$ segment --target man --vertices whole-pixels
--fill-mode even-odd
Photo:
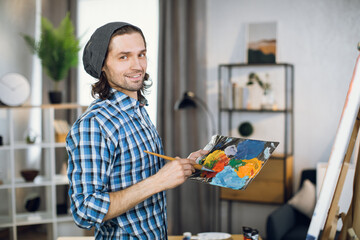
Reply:
[[[163,154],[163,150],[161,140],[144,107],[146,100],[143,96],[149,77],[147,73],[146,43],[142,32],[139,28],[125,22],[115,22],[104,25],[96,30],[85,47],[83,57],[84,68],[92,76],[99,79],[92,87],[92,95],[98,97],[74,124],[67,138],[67,149],[69,157],[68,176],[70,183],[69,193],[71,204],[71,209],[76,225],[88,229],[95,227],[95,239],[167,239],[166,200],[164,191],[175,187],[183,183],[194,170],[193,165],[196,158],[207,152],[202,150],[190,154],[189,159],[179,159],[166,163],[160,158],[144,153],[144,150]]]

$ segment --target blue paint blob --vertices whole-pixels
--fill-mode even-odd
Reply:
[[[222,187],[226,187],[231,188],[237,190],[243,188],[249,178],[248,176],[243,177],[245,178],[240,178],[234,170],[234,169],[229,166],[226,166],[223,171],[219,172],[212,180],[210,184]]]
[[[257,157],[264,149],[264,145],[265,143],[261,141],[250,140],[246,140],[238,144],[237,148],[238,150],[236,156],[235,154],[235,158],[240,159],[244,159],[248,160]]]

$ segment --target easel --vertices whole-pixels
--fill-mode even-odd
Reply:
[[[352,133],[346,154],[342,166],[338,180],[328,214],[321,237],[321,240],[331,240],[335,238],[338,220],[341,218],[343,222],[343,227],[340,235],[338,239],[340,240],[351,239],[359,239],[360,235],[360,189],[359,191],[360,183],[360,151],[357,157],[356,164],[353,189],[353,196],[352,201],[347,214],[346,215],[343,213],[339,214],[339,209],[338,205],[341,194],[347,173],[349,166],[351,157],[359,130],[360,124],[360,108],[354,124]]]
[[[353,188],[353,196],[350,208],[347,214],[343,213],[339,214],[339,209],[338,205],[341,194],[349,167],[350,161],[358,134],[360,126],[360,53],[356,61],[352,79],[350,84],[345,103],[338,128],[330,157],[328,162],[328,166],[320,194],[311,220],[306,239],[309,240],[315,240],[319,238],[322,240],[332,240],[335,238],[337,223],[340,218],[343,220],[343,227],[339,239],[343,240],[348,239],[358,239],[360,235],[360,156],[357,156]],[[322,224],[325,217],[326,219],[322,234],[319,234],[321,230]],[[357,49],[360,51],[360,42]]]
[[[341,218],[343,222],[343,226],[338,240],[359,240],[360,236],[360,161],[360,150],[355,163],[356,165],[353,186],[353,194],[351,203],[347,214],[343,213],[339,213],[339,207],[338,205],[341,194],[350,163],[351,156],[353,152],[356,140],[358,136],[360,124],[360,115],[359,96],[360,92],[358,87],[356,91],[353,89],[355,84],[359,84],[359,62],[360,56],[359,56],[355,67],[353,76],[340,122],[340,129],[343,118],[346,114],[347,119],[347,123],[350,128],[351,135],[345,150],[346,150],[344,158],[341,164],[341,168],[334,192],[321,237],[320,240],[333,240],[335,237],[337,226],[337,221]],[[350,118],[349,112],[346,111],[350,101],[357,107],[353,108],[354,114],[357,109],[357,114],[351,132],[351,126],[349,123]],[[360,42],[358,45],[358,49],[360,52]]]

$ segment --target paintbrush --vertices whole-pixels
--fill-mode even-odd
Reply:
[[[155,153],[144,150],[144,152],[149,154],[157,156],[164,159],[172,161],[172,160],[176,160],[176,158],[171,157]],[[211,172],[215,172],[216,171],[207,168],[199,164],[193,164],[194,168],[199,170]]]

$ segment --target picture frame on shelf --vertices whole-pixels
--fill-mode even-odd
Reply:
[[[276,63],[277,39],[277,22],[261,22],[259,23],[249,23],[247,26],[247,47],[246,51],[247,55],[247,60],[248,64]]]

